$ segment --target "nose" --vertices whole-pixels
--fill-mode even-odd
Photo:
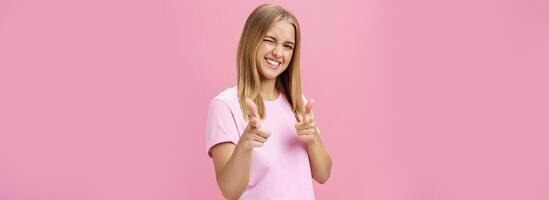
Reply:
[[[273,56],[276,58],[278,58],[282,56],[282,52],[280,48],[279,49],[279,45],[276,45],[272,52]]]

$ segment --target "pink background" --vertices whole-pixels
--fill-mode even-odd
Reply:
[[[303,35],[302,60],[304,94],[317,100],[315,111],[326,144],[334,160],[332,176],[326,185],[315,185],[317,199],[409,199],[413,200],[490,199],[549,199],[549,54],[549,2],[541,0],[512,0],[506,1],[371,0],[340,3],[283,1],[278,3],[294,12],[300,21]],[[192,2],[169,0],[105,0],[83,1],[61,0],[0,0],[0,200],[183,199],[220,199],[211,160],[204,151],[204,129],[208,101],[222,90],[235,84],[235,63],[236,47],[245,19],[260,2]]]

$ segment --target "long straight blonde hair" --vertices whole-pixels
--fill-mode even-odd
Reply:
[[[295,43],[291,60],[286,70],[277,77],[276,84],[276,89],[283,94],[288,101],[294,113],[296,120],[301,121],[304,105],[301,89],[300,68],[300,29],[299,24],[295,16],[290,12],[280,6],[269,4],[265,4],[258,7],[251,13],[246,22],[239,42],[237,54],[237,83],[239,102],[245,119],[248,120],[248,112],[246,108],[245,99],[248,98],[252,99],[258,107],[258,111],[261,118],[265,118],[265,107],[262,98],[260,94],[261,80],[257,67],[256,59],[259,46],[271,26],[275,23],[281,20],[285,20],[294,26],[295,34]]]

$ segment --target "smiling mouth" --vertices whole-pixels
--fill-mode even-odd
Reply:
[[[280,65],[282,63],[273,59],[267,58],[265,58],[266,62],[268,63],[269,67],[273,69],[277,69]]]

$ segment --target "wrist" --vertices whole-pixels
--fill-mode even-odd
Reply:
[[[309,146],[313,146],[319,143],[320,141],[320,137],[318,133],[317,133],[309,143],[306,144]]]

